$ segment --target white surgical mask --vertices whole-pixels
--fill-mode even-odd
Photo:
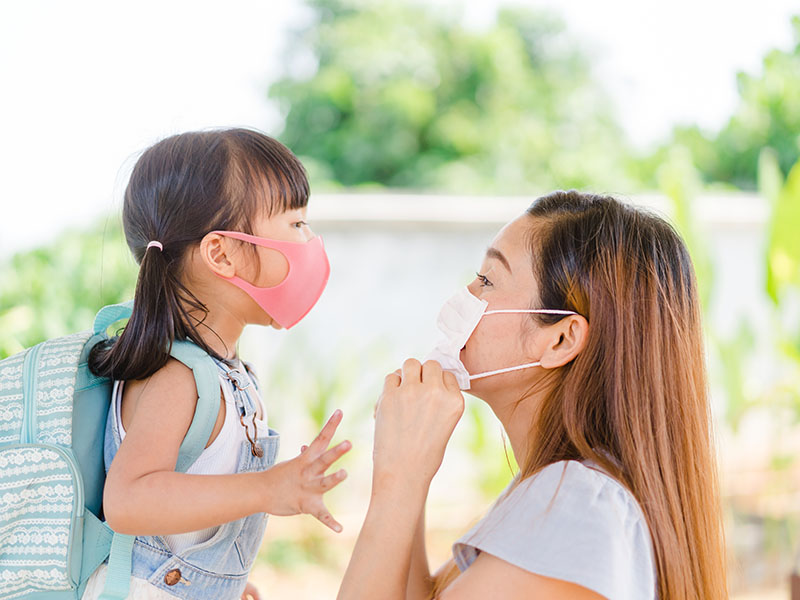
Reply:
[[[471,380],[523,369],[540,366],[541,362],[534,362],[470,375],[460,359],[460,353],[480,321],[484,316],[494,314],[518,313],[577,314],[573,311],[552,309],[504,309],[487,311],[488,302],[478,299],[465,286],[455,293],[443,306],[438,316],[437,326],[445,334],[425,360],[437,360],[444,370],[454,374],[461,390],[469,390]]]

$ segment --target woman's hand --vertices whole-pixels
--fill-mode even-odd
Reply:
[[[427,593],[430,581],[424,549],[412,560],[415,530],[422,527],[425,500],[430,482],[441,464],[447,443],[464,409],[464,400],[455,377],[450,372],[444,372],[438,362],[430,361],[421,366],[418,360],[410,359],[404,363],[402,370],[388,375],[376,408],[373,487],[370,505],[339,592],[338,600],[352,600],[366,598],[406,599],[410,594]]]
[[[464,409],[464,400],[454,374],[443,371],[437,361],[427,361],[423,366],[415,359],[407,359],[400,370],[388,375],[376,409],[375,441],[373,454],[374,466],[373,488],[388,481],[400,481],[404,484],[422,484],[427,488],[442,462],[447,443]]]
[[[346,440],[332,448],[327,448],[342,417],[342,412],[337,409],[312,443],[308,446],[303,446],[300,455],[290,460],[282,462],[263,472],[267,505],[265,511],[272,515],[287,516],[303,513],[312,515],[336,532],[341,532],[342,527],[332,516],[323,503],[323,494],[342,482],[348,476],[344,468],[326,476],[325,473],[336,460],[350,450],[352,444]]]

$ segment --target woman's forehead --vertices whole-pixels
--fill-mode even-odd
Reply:
[[[530,233],[532,216],[524,214],[505,225],[498,233],[490,244],[486,254],[487,258],[502,260],[497,254],[501,254],[509,264],[510,269],[514,271],[514,264],[523,261],[528,262],[528,237]]]

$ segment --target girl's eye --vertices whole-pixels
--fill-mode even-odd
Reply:
[[[294,222],[294,226],[299,229],[300,228],[307,225],[307,222],[303,221],[299,221],[295,223]]]
[[[476,272],[477,279],[478,278],[481,282],[481,287],[484,287],[493,285],[492,283],[486,276]]]

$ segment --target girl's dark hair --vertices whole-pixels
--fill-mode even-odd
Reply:
[[[234,230],[252,234],[252,223],[259,214],[269,216],[308,205],[309,187],[305,170],[299,160],[283,145],[267,135],[250,129],[232,128],[174,135],[157,143],[145,151],[134,166],[124,197],[123,222],[126,241],[140,267],[131,318],[120,335],[95,345],[89,356],[89,368],[96,375],[122,380],[147,378],[166,364],[173,340],[189,339],[216,358],[222,358],[204,342],[197,329],[208,314],[207,308],[182,282],[184,262],[188,250],[200,242],[207,233],[216,230]],[[163,250],[146,247],[153,239],[163,244]],[[202,319],[189,313],[202,312]]]

